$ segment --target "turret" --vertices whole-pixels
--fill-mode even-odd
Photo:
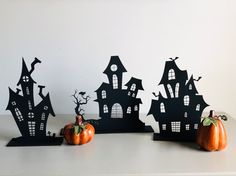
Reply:
[[[124,72],[127,72],[125,68],[121,62],[118,56],[111,56],[110,62],[109,63],[107,67],[104,71],[103,74],[104,72],[107,76],[110,84],[112,85],[113,89],[122,89],[122,77]]]

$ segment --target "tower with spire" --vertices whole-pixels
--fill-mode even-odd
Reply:
[[[6,110],[10,110],[22,136],[22,137],[17,140],[21,142],[21,139],[29,139],[38,138],[42,139],[48,137],[46,130],[47,126],[47,122],[49,114],[55,116],[51,103],[49,93],[45,95],[43,94],[43,90],[45,86],[38,85],[39,91],[39,95],[41,98],[41,100],[36,106],[34,100],[34,85],[36,83],[31,76],[34,70],[37,63],[41,63],[40,59],[35,58],[31,64],[31,68],[29,71],[23,58],[22,60],[22,70],[20,78],[17,84],[21,89],[17,88],[16,91],[12,90],[9,86],[9,101]]]
[[[99,105],[99,115],[101,119],[95,125],[96,132],[124,132],[139,131],[143,130],[145,125],[139,119],[139,109],[142,102],[140,98],[136,98],[139,90],[144,90],[142,84],[142,80],[132,77],[125,86],[128,88],[123,89],[122,81],[123,73],[127,72],[125,68],[121,62],[118,56],[111,56],[110,62],[103,73],[107,75],[108,83],[103,82],[99,88],[95,91],[97,94],[97,99],[95,100]]]
[[[188,75],[186,70],[180,70],[176,64],[175,60],[179,58],[177,57],[174,59],[170,58],[170,61],[166,61],[165,66],[164,72],[159,85],[163,85],[166,93],[166,98],[159,91],[158,95],[154,94],[159,99],[153,99],[151,105],[148,115],[152,115],[159,124],[159,133],[154,133],[154,140],[177,140],[190,141],[195,139],[196,131],[200,122],[200,118],[203,111],[208,105],[203,99],[202,95],[199,95],[197,90],[195,86],[195,81],[198,81],[202,78],[200,77],[196,80],[191,76],[188,81]]]

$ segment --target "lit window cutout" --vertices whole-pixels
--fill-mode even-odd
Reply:
[[[28,115],[29,118],[34,118],[34,113],[33,112],[29,112]]]
[[[119,103],[115,103],[112,107],[111,118],[123,118],[123,111],[121,105]]]
[[[112,69],[110,70],[114,72],[117,71],[117,67],[118,69],[117,65],[113,64],[112,64],[110,68]]]
[[[14,102],[13,100],[12,105],[15,106],[16,104],[15,100]]]
[[[44,106],[44,110],[48,110],[48,106]]]
[[[176,83],[175,90],[175,97],[178,98],[179,96],[179,83]]]
[[[132,84],[131,88],[130,89],[131,91],[135,91],[136,87],[136,84]]]
[[[184,104],[185,106],[189,106],[190,100],[189,96],[187,95],[185,96],[184,97]]]
[[[186,111],[184,114],[185,119],[186,118],[188,117],[188,113]]]
[[[164,103],[160,103],[160,111],[161,113],[165,113],[165,108]]]
[[[172,69],[170,69],[168,73],[168,80],[174,80],[175,78],[175,71]]]
[[[102,99],[105,99],[106,97],[106,91],[104,90],[102,90]]]
[[[32,105],[30,100],[28,100],[28,104],[29,110],[32,110]]]
[[[29,87],[26,87],[26,94],[29,95],[30,95]]]
[[[162,124],[162,130],[166,130],[166,124]]]
[[[198,124],[194,124],[194,129],[198,129]]]
[[[107,105],[104,105],[103,108],[104,113],[108,113],[108,109]]]
[[[170,84],[168,84],[167,87],[169,91],[171,98],[174,98],[174,95],[173,90]]]
[[[17,108],[15,108],[15,112],[17,117],[20,122],[24,120],[22,115],[19,109]]]
[[[35,136],[35,122],[33,121],[28,121],[28,125],[29,131],[30,136]]]
[[[46,118],[46,116],[44,112],[43,111],[41,118],[41,120],[45,120]]]
[[[44,123],[41,123],[40,126],[40,130],[43,131],[44,129]]]
[[[133,92],[132,97],[135,97],[135,93],[134,94]]]
[[[171,126],[172,132],[180,132],[180,124],[182,123],[178,122],[171,122]]]
[[[188,132],[190,129],[190,124],[186,124],[185,127],[185,128]]]
[[[118,80],[117,75],[114,74],[113,77],[113,89],[118,89]]]
[[[127,110],[127,114],[131,114],[131,107],[128,107]]]
[[[138,105],[135,105],[134,110],[134,111],[138,111]]]
[[[189,90],[192,90],[192,84],[189,85]]]
[[[132,95],[131,94],[130,90],[128,93],[128,96]]]
[[[23,81],[24,82],[29,82],[29,77],[28,76],[24,76],[22,77]]]
[[[200,104],[197,104],[196,107],[196,111],[200,111]]]

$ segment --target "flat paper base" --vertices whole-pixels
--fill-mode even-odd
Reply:
[[[183,136],[184,135],[180,136],[178,133],[174,134],[170,134],[172,135],[168,134],[168,136],[166,133],[166,135],[158,133],[154,133],[153,136],[153,140],[166,141],[175,141],[190,142],[195,142],[196,140],[196,134],[191,134]]]
[[[103,119],[98,120],[94,120],[90,119],[91,120],[86,120],[86,122],[90,123],[94,126],[96,135],[97,134],[110,133],[122,133],[145,132],[153,132],[153,129],[150,127],[152,126],[145,126],[145,124],[143,122],[139,121],[134,121],[131,119],[111,119],[101,120]]]
[[[14,138],[6,145],[7,147],[24,146],[50,146],[61,145],[63,141],[63,137],[51,137],[47,136],[45,137],[22,137]]]

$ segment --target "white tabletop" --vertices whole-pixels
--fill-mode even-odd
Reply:
[[[187,143],[160,141],[152,141],[152,133],[137,133],[115,134],[97,134],[91,142],[87,144],[79,146],[71,146],[64,144],[60,146],[23,147],[5,147],[11,138],[20,136],[12,116],[0,116],[0,175],[35,175],[68,175],[83,175],[88,176],[92,175],[127,176],[136,175],[140,176],[171,175],[236,175],[236,128],[235,130],[236,121],[231,118],[225,123],[228,134],[228,147],[224,151],[218,152],[209,152],[201,151],[194,143]],[[72,115],[65,118],[50,118],[48,126],[51,132],[56,132],[68,122],[74,121]]]

